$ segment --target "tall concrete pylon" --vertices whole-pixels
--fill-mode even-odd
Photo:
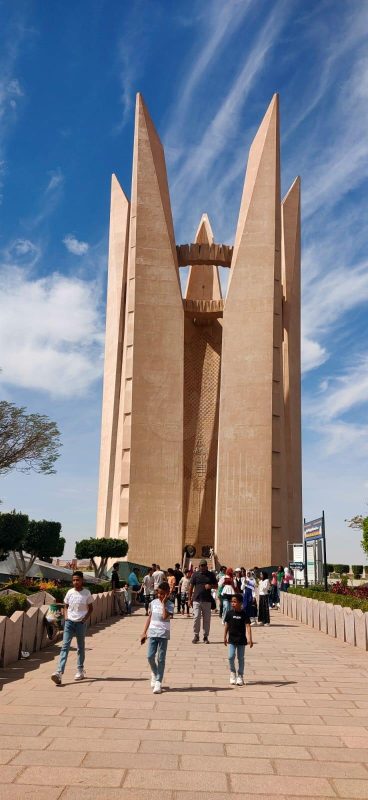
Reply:
[[[109,535],[129,539],[130,557],[139,562],[146,560],[147,548],[152,549],[157,561],[173,561],[182,550],[182,508],[183,350],[183,312],[170,203],[163,149],[142,99],[138,94],[136,108],[126,305],[124,349],[122,371],[118,441],[116,453],[114,516]]]
[[[99,488],[99,498],[97,520],[97,535],[101,537],[110,537],[111,517],[114,506],[113,495],[120,401],[123,342],[125,322],[125,303],[130,205],[115,175],[113,174],[111,184],[111,197],[107,296],[103,395],[101,431]]]
[[[278,96],[274,95],[250,149],[235,241],[228,292],[224,307],[218,452],[217,503],[215,549],[220,552],[227,541],[228,562],[233,563],[241,561],[249,565],[271,564],[286,559],[284,461],[284,430],[282,384],[282,329],[280,173]]]
[[[302,531],[302,485],[301,462],[301,299],[301,254],[300,231],[300,178],[297,177],[282,202],[282,281],[284,293],[284,330],[283,353],[283,373],[285,420],[286,454],[287,510],[288,515],[287,528],[290,541],[301,541]]]
[[[188,276],[185,294],[187,300],[193,299],[210,300],[222,300],[222,295],[218,267],[207,264],[203,264],[199,266],[190,266]],[[214,241],[214,237],[210,222],[207,214],[203,214],[198,227],[194,241],[199,244],[212,244]]]

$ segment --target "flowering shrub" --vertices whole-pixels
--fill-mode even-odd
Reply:
[[[368,600],[368,585],[361,586],[357,587],[349,587],[344,583],[338,580],[331,588],[331,592],[335,594],[346,595],[360,599]]]
[[[360,597],[352,596],[349,594],[338,594],[337,591],[333,592],[331,586],[331,591],[327,592],[317,590],[317,586],[312,588],[313,589],[297,586],[289,588],[289,594],[295,594],[307,597],[321,601],[355,609],[360,609],[364,612],[368,612],[368,597]]]
[[[60,582],[58,582],[51,580],[40,580],[39,582],[35,584],[41,592],[42,591],[46,591],[52,593],[52,590],[60,586]]]

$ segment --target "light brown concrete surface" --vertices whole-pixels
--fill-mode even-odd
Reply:
[[[184,316],[164,155],[161,143],[142,99],[139,94],[137,98],[133,166],[128,275],[126,344],[122,374],[122,389],[125,393],[123,404],[123,441],[120,516],[120,535],[129,540],[129,560],[146,564],[147,552],[155,553],[156,563],[174,563],[182,554],[183,399]],[[125,458],[129,464],[125,473],[124,466]]]
[[[125,322],[125,304],[129,224],[129,203],[115,175],[113,175],[111,185],[108,279],[106,309],[106,323],[103,394],[101,433],[99,482],[96,537],[112,536],[117,539],[119,528],[117,511],[118,503],[113,503],[114,483],[120,491],[121,450],[119,459],[116,463],[116,458],[123,348],[123,341]],[[115,477],[115,469],[119,471]]]
[[[74,683],[76,652],[71,651],[62,687],[55,687],[50,678],[58,649],[57,645],[36,655],[33,665],[21,663],[0,673],[5,682],[0,697],[1,716],[0,735],[0,800],[155,800],[199,800],[219,800],[226,795],[236,800],[278,797],[284,800],[315,798],[368,798],[368,667],[366,655],[350,645],[273,612],[271,626],[252,628],[255,646],[246,653],[246,686],[229,687],[226,649],[222,644],[223,626],[213,614],[209,646],[192,644],[192,621],[176,616],[172,623],[163,694],[155,697],[150,689],[146,650],[139,642],[144,620],[140,611],[128,619],[116,619],[87,638],[86,662],[87,678],[83,683]]]
[[[223,338],[221,375],[215,549],[223,563],[271,564],[280,563],[284,557],[287,537],[286,518],[285,434],[282,377],[281,225],[278,98],[275,94],[250,149],[234,247],[229,283],[223,317]]]
[[[285,417],[287,504],[287,524],[288,538],[293,536],[295,541],[300,541],[302,529],[302,470],[301,447],[301,247],[300,238],[301,234],[300,215],[300,178],[296,178],[282,202],[281,209],[282,233],[281,258],[283,293],[284,291],[283,318],[284,333],[283,340],[283,382]]]
[[[183,485],[183,544],[195,545],[197,554],[201,555],[203,547],[214,547],[218,437],[219,392],[220,386],[222,323],[221,319],[208,319],[200,323],[190,315],[186,315],[184,322],[184,370]],[[221,300],[221,295],[218,268],[210,265],[190,267],[186,291],[186,299]],[[212,244],[213,234],[207,215],[203,215],[194,240],[200,244]]]

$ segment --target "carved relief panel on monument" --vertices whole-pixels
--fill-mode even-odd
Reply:
[[[221,355],[222,325],[217,319],[205,326],[196,324],[192,319],[185,318],[184,352],[184,487],[183,520],[184,542],[194,544],[200,555],[202,547],[214,545],[218,422]]]

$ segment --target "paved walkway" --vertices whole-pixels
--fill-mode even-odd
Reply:
[[[71,653],[63,687],[56,687],[50,682],[55,647],[35,657],[34,664],[20,664],[5,673],[6,682],[0,695],[0,800],[187,800],[219,800],[228,794],[232,800],[327,798],[368,798],[368,662],[367,655],[274,612],[272,627],[253,628],[256,645],[247,655],[247,686],[229,687],[226,654],[222,641],[223,627],[215,615],[212,619],[211,645],[192,645],[191,621],[175,617],[164,684],[171,688],[161,695],[152,696],[144,649],[138,640],[144,622],[140,612],[130,619],[115,620],[88,639],[87,659],[88,681],[74,684],[75,652]],[[17,673],[25,676],[15,681],[9,679]]]

